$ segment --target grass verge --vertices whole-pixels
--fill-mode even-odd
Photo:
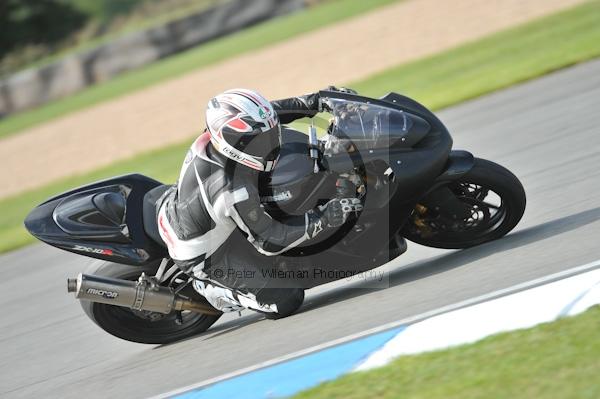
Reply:
[[[22,130],[52,119],[132,92],[181,75],[193,70],[213,64],[230,57],[259,49],[288,39],[292,37],[363,13],[398,0],[372,0],[368,1],[352,0],[330,0],[324,3],[290,15],[281,17],[207,43],[188,51],[169,57],[143,68],[123,74],[105,83],[99,84],[71,96],[47,104],[29,111],[9,116],[0,121],[0,138],[17,133]]]
[[[452,104],[528,79],[542,75],[550,71],[592,58],[600,55],[600,23],[600,1],[594,1],[555,15],[489,37],[438,55],[395,68],[353,85],[362,92],[371,95],[379,95],[389,91],[396,91],[406,94],[435,109]],[[28,211],[49,196],[77,185],[113,175],[134,172],[142,173],[167,182],[175,180],[188,143],[187,142],[135,157],[91,173],[59,181],[44,187],[0,201],[1,216],[0,223],[0,253],[32,242],[33,238],[22,229],[22,222]]]
[[[531,328],[492,336],[475,343],[435,352],[401,357],[387,366],[365,372],[351,374],[301,393],[294,398],[328,399],[343,398],[413,398],[442,399],[458,398],[462,399],[477,398],[533,398],[590,399],[600,397],[600,380],[598,374],[600,367],[600,344],[597,328],[600,324],[600,306],[596,306],[581,314]]]
[[[182,161],[191,143],[187,142],[160,150],[146,153],[101,169],[88,173],[61,180],[41,188],[34,190],[0,201],[1,216],[0,221],[0,253],[15,249],[28,244],[36,240],[23,228],[23,221],[29,211],[35,206],[51,196],[88,183],[109,177],[138,171],[161,181],[170,182],[176,181]]]
[[[565,11],[543,18],[422,60],[393,68],[351,85],[360,92],[373,96],[385,94],[389,91],[401,92],[424,103],[433,109],[437,109],[485,94],[495,90],[543,75],[549,72],[600,56],[600,1],[595,0]]]

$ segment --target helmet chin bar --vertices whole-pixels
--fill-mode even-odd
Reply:
[[[279,153],[273,161],[269,160],[264,163],[257,157],[246,154],[238,150],[223,140],[215,136],[210,129],[207,129],[210,135],[211,141],[216,150],[228,158],[237,162],[254,170],[262,172],[272,172],[278,161],[280,156]]]
[[[211,140],[220,152],[227,157],[243,165],[255,170],[260,171],[270,171],[275,163],[271,162],[270,170],[266,170],[265,165],[260,161],[256,158],[243,153],[235,148],[228,144],[223,145],[224,143],[214,139],[214,137],[211,132]]]

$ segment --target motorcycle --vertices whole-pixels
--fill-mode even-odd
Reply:
[[[520,220],[525,210],[526,196],[521,183],[510,171],[495,163],[474,157],[471,153],[452,149],[452,138],[443,123],[428,109],[414,100],[393,92],[379,99],[364,97],[352,92],[322,91],[320,95],[323,106],[331,115],[326,134],[318,139],[314,126],[309,126],[309,135],[287,128],[283,128],[280,158],[272,173],[261,179],[259,189],[264,207],[275,218],[304,213],[334,197],[358,197],[362,205],[342,227],[316,241],[311,240],[282,254],[291,259],[316,259],[328,274],[304,283],[305,289],[343,278],[343,274],[332,273],[351,265],[354,272],[365,272],[376,268],[401,255],[406,249],[406,240],[430,247],[454,249],[467,248],[500,238],[512,230]],[[25,220],[25,226],[32,235],[49,245],[97,260],[89,269],[67,282],[68,292],[75,293],[88,317],[109,334],[132,342],[160,344],[176,341],[206,331],[222,315],[192,288],[192,278],[175,266],[158,231],[155,203],[170,186],[139,174],[129,174],[86,185],[53,197],[33,209]]]

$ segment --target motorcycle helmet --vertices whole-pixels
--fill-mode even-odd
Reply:
[[[233,89],[218,95],[209,101],[206,112],[206,123],[212,145],[221,154],[245,166],[258,171],[270,172],[276,164],[279,154],[281,143],[281,129],[279,119],[270,102],[257,92],[244,89]]]

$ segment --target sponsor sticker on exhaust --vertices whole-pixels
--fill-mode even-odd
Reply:
[[[96,295],[101,296],[108,299],[114,299],[118,297],[118,293],[113,291],[104,290],[93,288],[88,288],[86,292],[88,294]]]

